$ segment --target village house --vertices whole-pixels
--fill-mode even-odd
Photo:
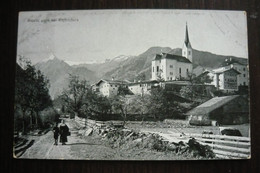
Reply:
[[[169,92],[180,93],[182,87],[189,86],[193,86],[193,88],[196,92],[201,94],[201,96],[211,96],[212,94],[216,89],[214,85],[210,84],[200,84],[190,83],[192,82],[185,80],[187,81],[164,81],[160,82],[160,86],[164,89]]]
[[[128,85],[129,90],[134,94],[136,95],[140,95],[149,94],[153,88],[155,88],[159,86],[159,82],[155,80],[150,80],[152,81],[142,81],[130,83]]]
[[[186,114],[189,118],[189,123],[192,125],[219,125],[235,124],[239,124],[248,123],[249,121],[249,105],[248,98],[247,96],[235,95],[230,95],[232,96],[215,97],[187,112]]]
[[[101,79],[101,80],[97,82],[93,88],[103,96],[109,97],[113,96],[118,95],[119,89],[120,87],[125,88],[127,88],[127,82],[123,81],[115,80],[114,79],[110,80],[105,79]]]
[[[217,90],[224,91],[222,92],[228,93],[236,91],[238,91],[238,81],[237,81],[238,76],[240,73],[236,70],[232,68],[229,68],[222,67],[212,70],[208,70],[203,73],[203,75],[208,75],[212,80],[211,84],[215,86]]]
[[[164,81],[179,80],[183,80],[188,78],[188,74],[193,72],[192,71],[192,67],[193,69],[192,62],[192,48],[189,40],[187,23],[186,25],[186,29],[185,38],[182,50],[182,56],[170,54],[168,53],[157,54],[152,62],[152,80],[154,80],[163,79]]]
[[[237,85],[240,86],[248,86],[249,82],[249,75],[248,68],[246,64],[243,64],[231,58],[227,59],[221,64],[221,68],[222,67],[226,69],[228,69],[232,68],[236,70],[240,73],[237,78]]]

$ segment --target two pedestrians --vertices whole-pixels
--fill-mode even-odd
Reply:
[[[54,145],[58,145],[58,137],[60,134],[60,142],[63,144],[61,145],[66,145],[66,142],[68,142],[67,136],[71,135],[70,134],[68,126],[66,125],[64,120],[62,120],[60,127],[58,127],[58,123],[56,123],[56,125],[53,129],[55,142]]]

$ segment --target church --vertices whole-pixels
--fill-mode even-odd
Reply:
[[[182,49],[182,56],[170,54],[168,53],[156,54],[154,59],[152,62],[152,79],[150,80],[157,80],[161,79],[165,81],[180,80],[184,80],[188,78],[188,74],[192,73],[193,66],[192,65],[192,49],[190,41],[189,42],[188,27],[186,23],[186,25],[185,40]]]

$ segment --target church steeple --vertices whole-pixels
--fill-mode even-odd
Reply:
[[[182,56],[185,57],[191,61],[192,64],[192,49],[191,44],[189,39],[188,28],[187,21],[186,24],[185,37],[183,46],[182,51]]]
[[[187,23],[186,21],[186,26],[185,39],[184,44],[185,42],[186,47],[191,47],[190,40],[189,42],[188,28]]]

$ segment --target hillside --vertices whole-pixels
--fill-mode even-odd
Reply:
[[[181,48],[172,49],[168,47],[152,47],[143,53],[137,56],[133,56],[118,62],[111,61],[106,63],[100,64],[89,64],[85,66],[91,69],[97,73],[100,78],[110,78],[114,77],[116,79],[126,79],[132,81],[140,74],[145,74],[146,80],[149,80],[151,77],[151,62],[156,54],[159,54],[163,52],[172,54],[181,55]],[[198,71],[202,71],[197,69],[203,69],[210,68],[208,69],[217,68],[227,58],[232,58],[244,64],[247,64],[247,59],[230,56],[225,56],[213,54],[209,52],[205,52],[197,50],[193,50],[193,67]]]
[[[163,52],[172,54],[181,55],[181,48],[172,49],[168,47],[152,47],[137,56],[128,56],[122,55],[118,56],[113,59],[102,63],[86,64],[75,65],[71,66],[59,59],[55,57],[51,57],[48,61],[41,62],[36,65],[36,68],[40,69],[49,79],[51,85],[50,90],[50,94],[52,98],[54,98],[62,93],[63,89],[68,86],[68,80],[69,74],[78,75],[79,77],[88,81],[91,83],[97,82],[100,78],[106,79],[110,79],[113,77],[119,80],[127,80],[132,81],[137,78],[139,74],[145,75],[145,79],[148,80],[151,78],[151,63],[155,55]],[[244,64],[247,64],[247,59],[240,58],[231,56],[223,56],[197,50],[193,50],[193,62],[194,72],[201,73],[203,69],[208,68],[217,68],[227,58],[232,58]]]
[[[47,61],[41,62],[35,65],[36,68],[42,71],[45,76],[49,79],[50,83],[50,85],[49,92],[52,98],[54,98],[61,94],[64,89],[67,88],[69,81],[69,75],[76,75],[83,79],[88,80],[91,84],[96,78],[95,74],[94,72],[83,67],[75,67],[75,68],[68,65],[68,64],[61,60],[56,57],[55,57],[53,58],[52,58]]]

